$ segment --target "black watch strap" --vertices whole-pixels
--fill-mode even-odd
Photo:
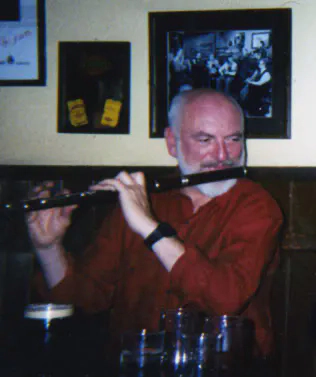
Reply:
[[[152,250],[152,247],[156,242],[165,237],[171,237],[176,235],[177,234],[174,228],[173,228],[167,223],[163,223],[162,221],[157,227],[157,228],[144,239],[144,242],[147,247]]]

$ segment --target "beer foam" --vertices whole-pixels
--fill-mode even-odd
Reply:
[[[43,320],[61,319],[73,315],[74,309],[72,305],[56,304],[32,304],[27,306],[24,312],[24,318]]]

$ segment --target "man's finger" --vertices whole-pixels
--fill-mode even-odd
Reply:
[[[103,190],[116,191],[116,189],[114,185],[114,181],[116,180],[105,180],[96,184],[89,186],[89,190],[93,190],[91,191],[98,190]]]
[[[128,185],[133,185],[135,183],[131,175],[126,172],[127,171],[121,171],[116,177],[116,179],[123,183],[123,184]]]
[[[137,184],[142,185],[140,186],[145,186],[146,184],[145,175],[141,172],[134,172],[136,173],[132,173],[131,176]]]

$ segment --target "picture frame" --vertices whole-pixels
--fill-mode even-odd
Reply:
[[[279,9],[262,9],[203,11],[150,12],[148,16],[150,77],[150,138],[162,138],[168,123],[168,108],[173,97],[181,91],[193,88],[210,87],[233,96],[243,109],[245,116],[245,134],[246,138],[267,139],[291,139],[291,32],[292,12],[290,8]],[[235,74],[232,80],[228,74],[229,70]]]
[[[128,134],[130,130],[130,92],[131,46],[130,42],[92,41],[76,42],[59,42],[59,69],[58,102],[58,133],[107,134]]]
[[[15,21],[0,21],[0,86],[46,86],[46,60],[45,45],[46,41],[45,6],[45,0],[20,0],[20,19]]]

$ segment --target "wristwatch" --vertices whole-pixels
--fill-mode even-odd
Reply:
[[[144,240],[145,245],[151,250],[152,250],[152,246],[158,241],[163,238],[168,237],[172,237],[176,235],[177,234],[174,228],[173,228],[167,223],[161,222],[154,231],[147,236]]]

